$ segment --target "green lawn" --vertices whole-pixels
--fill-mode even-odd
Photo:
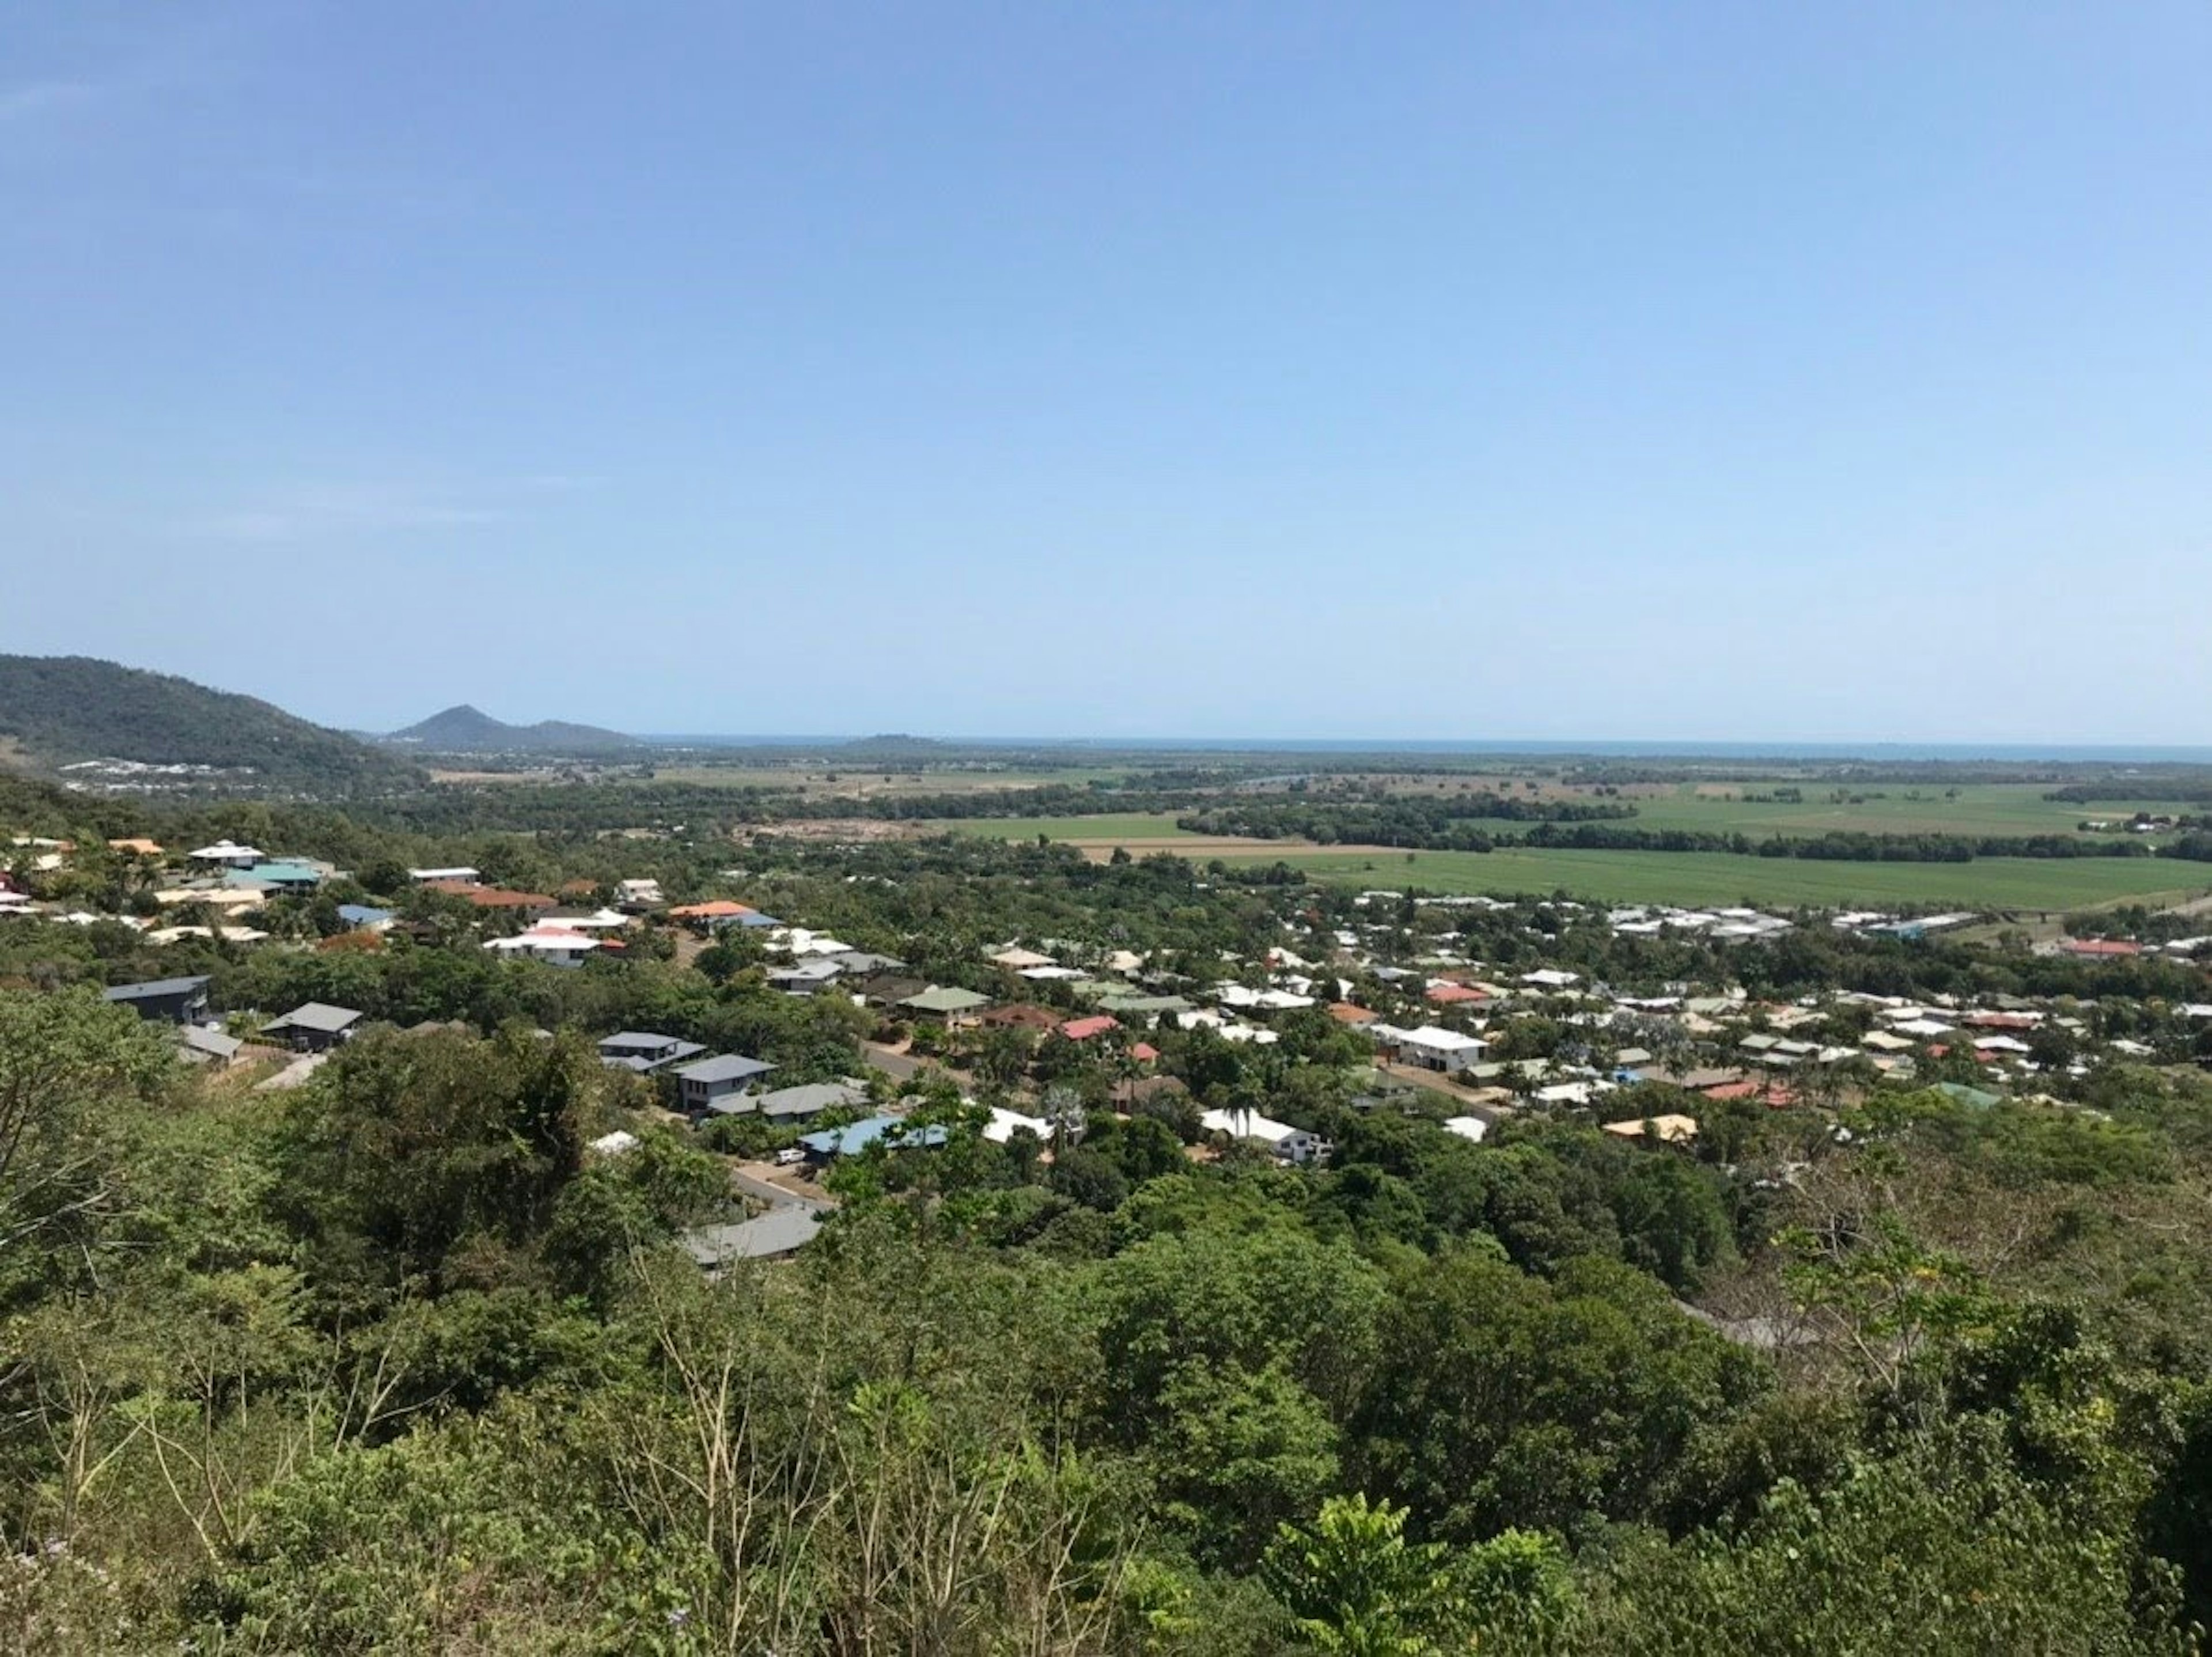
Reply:
[[[1738,903],[1881,907],[1906,903],[2023,910],[2064,910],[2131,898],[2184,896],[2212,889],[2212,866],[2145,859],[1984,859],[1966,864],[1845,863],[1702,853],[1509,848],[1489,853],[1431,852],[1348,855],[1310,853],[1231,853],[1224,860],[1241,864],[1284,862],[1318,877],[1367,887],[1423,889],[1452,893],[1544,894],[1560,889],[1599,901],[1726,905]]]
[[[1176,827],[1175,814],[1125,813],[1062,816],[945,819],[930,823],[933,829],[994,838],[1032,840],[1041,835],[1054,840],[1096,841],[1117,839],[1152,840],[1190,837]]]
[[[1844,791],[1859,798],[1838,801],[1834,786],[1808,783],[1802,802],[1762,801],[1702,793],[1687,784],[1670,793],[1636,798],[1634,826],[1745,834],[1756,838],[1841,832],[1888,834],[1941,833],[1985,836],[2076,832],[2081,820],[2123,820],[2138,809],[2133,803],[2101,803],[2094,806],[2043,798],[2047,788],[2042,784],[1977,784],[1949,788],[1887,783]],[[1771,793],[1776,783],[1744,784],[1738,793]]]

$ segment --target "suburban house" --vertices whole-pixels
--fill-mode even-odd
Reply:
[[[608,946],[601,939],[567,928],[540,923],[519,934],[487,940],[481,947],[508,957],[523,956],[557,967],[580,967],[589,955]]]
[[[179,1029],[179,1057],[190,1063],[222,1069],[233,1065],[246,1044],[242,1041],[211,1026],[186,1024]]]
[[[823,1224],[819,1211],[810,1203],[780,1203],[762,1215],[743,1222],[697,1229],[681,1235],[677,1241],[703,1270],[713,1272],[732,1261],[781,1258],[794,1253],[812,1241]]]
[[[160,980],[114,986],[104,992],[105,1001],[132,1008],[143,1019],[190,1024],[203,1023],[209,1017],[208,977],[204,975]]]
[[[1428,1025],[1408,1030],[1389,1030],[1377,1025],[1372,1031],[1379,1041],[1395,1047],[1400,1061],[1446,1074],[1455,1074],[1480,1061],[1488,1044],[1482,1038]]]
[[[832,962],[846,974],[855,977],[870,977],[903,971],[907,964],[897,958],[860,950],[851,950],[824,957]]]
[[[480,871],[474,867],[464,866],[410,869],[408,872],[411,879],[422,884],[475,884],[481,879]]]
[[[836,1082],[799,1084],[760,1094],[755,1100],[757,1114],[769,1121],[793,1120],[819,1114],[826,1110],[852,1108],[866,1103],[867,1096],[865,1088],[848,1083]]]
[[[261,1036],[283,1041],[296,1050],[311,1053],[325,1052],[349,1039],[364,1017],[360,1011],[315,1002],[307,1003],[262,1028]]]
[[[641,908],[657,908],[663,905],[665,899],[659,880],[652,878],[635,878],[618,881],[616,889],[616,901],[618,906],[628,906]]]
[[[976,1022],[976,1014],[991,1005],[991,998],[969,990],[955,987],[934,986],[899,1001],[896,1005],[922,1020],[941,1023],[948,1029],[970,1027]]]
[[[1248,1110],[1215,1110],[1202,1112],[1200,1123],[1203,1132],[1263,1146],[1279,1160],[1304,1166],[1324,1159],[1333,1146],[1318,1136]]]
[[[311,895],[319,887],[325,877],[324,871],[311,864],[293,860],[257,862],[242,869],[233,868],[224,877],[226,884],[239,889],[258,889],[285,895]]]
[[[1425,999],[1436,1005],[1471,1005],[1481,1004],[1490,998],[1485,992],[1467,985],[1448,980],[1431,984],[1425,992]]]
[[[603,1038],[596,1045],[604,1066],[625,1069],[641,1074],[684,1061],[707,1051],[702,1044],[687,1041],[659,1033],[625,1031]]]
[[[1118,1022],[1109,1015],[1099,1014],[1066,1022],[1058,1027],[1058,1034],[1070,1041],[1079,1043],[1091,1041],[1120,1028]]]
[[[1053,1123],[1044,1118],[1030,1116],[996,1105],[990,1107],[990,1121],[982,1131],[984,1138],[993,1144],[1008,1144],[1016,1132],[1024,1130],[1047,1146],[1051,1144],[1054,1135]]]
[[[834,959],[828,957],[811,957],[769,970],[766,980],[770,987],[788,994],[810,995],[842,976],[843,970]]]
[[[259,849],[234,843],[226,838],[209,846],[186,853],[188,861],[238,869],[246,869],[265,860],[267,855]]]
[[[679,1107],[691,1115],[746,1114],[756,1108],[757,1102],[744,1092],[753,1080],[769,1073],[775,1067],[758,1060],[737,1055],[719,1055],[682,1065],[672,1072],[679,1083]]]
[[[337,914],[340,920],[354,930],[382,932],[389,930],[397,918],[394,911],[377,907],[354,903],[337,905]]]
[[[550,895],[485,886],[467,881],[441,879],[422,883],[429,889],[445,895],[464,898],[478,909],[514,912],[526,919],[556,907],[556,900]]]

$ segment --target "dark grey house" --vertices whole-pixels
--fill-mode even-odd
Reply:
[[[300,1052],[325,1052],[349,1039],[365,1016],[361,1011],[310,1001],[263,1028],[259,1033],[264,1037],[283,1041]]]
[[[685,1060],[705,1052],[704,1045],[653,1032],[623,1031],[600,1040],[596,1046],[603,1064],[610,1068],[623,1068],[643,1075]]]
[[[753,1110],[756,1102],[744,1090],[757,1078],[770,1072],[775,1067],[756,1059],[735,1055],[720,1055],[680,1066],[672,1072],[679,1083],[679,1108],[696,1117],[708,1114],[736,1114]]]
[[[131,1006],[143,1019],[182,1023],[199,1023],[209,1017],[208,977],[203,975],[159,980],[113,986],[105,991],[104,998],[111,1004]]]

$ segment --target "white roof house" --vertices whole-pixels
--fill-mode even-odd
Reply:
[[[482,947],[506,956],[526,955],[553,965],[574,965],[580,963],[589,952],[603,948],[602,940],[566,928],[537,927],[515,935],[488,940]]]
[[[1258,1011],[1291,1011],[1313,1007],[1316,1004],[1312,997],[1273,988],[1255,990],[1243,985],[1232,982],[1220,985],[1217,998],[1220,1005],[1230,1008]]]
[[[1408,1030],[1377,1026],[1372,1032],[1380,1044],[1396,1047],[1401,1060],[1444,1072],[1455,1072],[1480,1062],[1489,1043],[1480,1037],[1430,1025]]]
[[[983,1130],[983,1137],[991,1143],[1007,1144],[1017,1129],[1026,1129],[1042,1141],[1049,1144],[1053,1136],[1052,1124],[1043,1119],[1026,1115],[994,1105],[990,1111],[991,1120]]]
[[[438,881],[454,881],[475,883],[480,880],[480,871],[471,866],[459,865],[450,867],[431,868],[410,868],[408,871],[410,877],[418,883]]]
[[[1201,1113],[1200,1129],[1208,1133],[1222,1133],[1233,1138],[1254,1140],[1273,1147],[1300,1131],[1253,1111],[1232,1111],[1216,1109]]]
[[[1445,1131],[1473,1142],[1480,1143],[1486,1138],[1490,1124],[1482,1118],[1472,1116],[1462,1116],[1447,1119],[1443,1125]]]
[[[1543,968],[1522,974],[1519,981],[1528,985],[1547,988],[1564,989],[1579,982],[1579,974],[1560,969]]]
[[[234,843],[226,837],[211,845],[187,852],[187,860],[246,867],[267,860],[266,854],[258,848]]]

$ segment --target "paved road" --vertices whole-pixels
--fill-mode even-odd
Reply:
[[[871,1066],[902,1081],[913,1077],[921,1067],[921,1061],[878,1044],[863,1042],[864,1060]]]

